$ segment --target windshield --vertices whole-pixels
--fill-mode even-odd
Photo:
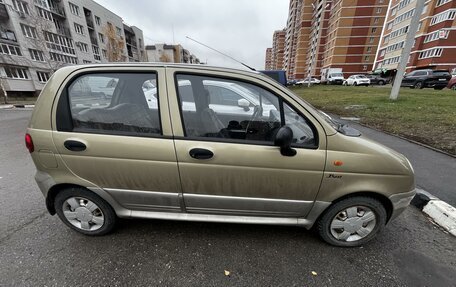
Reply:
[[[367,78],[363,75],[359,75],[358,78]]]
[[[343,74],[341,73],[332,73],[331,76],[334,77],[343,77]]]

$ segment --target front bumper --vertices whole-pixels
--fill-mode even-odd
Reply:
[[[416,193],[416,189],[412,189],[414,190],[408,192],[395,194],[389,197],[389,199],[391,202],[393,206],[393,210],[391,216],[390,221],[394,219],[402,213],[409,205]]]

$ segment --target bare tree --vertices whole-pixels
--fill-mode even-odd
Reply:
[[[123,62],[126,60],[126,56],[124,54],[125,41],[124,40],[121,36],[117,34],[117,32],[112,24],[108,23],[103,29],[104,35],[106,36],[107,42],[106,44],[107,58],[109,62]]]

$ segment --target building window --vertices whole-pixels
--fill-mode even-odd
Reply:
[[[78,64],[78,61],[76,57],[74,57],[58,53],[52,52],[50,52],[50,58],[54,61],[58,62],[62,62],[70,64]]]
[[[88,53],[89,49],[88,51],[88,46],[87,44],[82,42],[78,42],[77,45],[80,51],[87,53]]]
[[[377,28],[375,27],[371,29],[371,33],[375,33],[377,30]]]
[[[79,6],[76,5],[70,2],[69,1],[69,6],[71,13],[72,13],[78,16],[80,15]]]
[[[370,60],[370,56],[365,56],[364,59],[365,62],[368,62]]]
[[[88,60],[83,60],[83,64],[91,64],[92,62]]]
[[[98,33],[98,37],[101,43],[105,43],[105,39],[103,34],[102,33]]]
[[[13,67],[5,66],[4,68],[7,78],[14,79],[28,79],[28,76],[27,69],[23,68]]]
[[[44,31],[44,34],[46,42],[46,46],[51,50],[52,50],[69,54],[75,55],[75,51],[73,45],[73,41],[69,38],[59,35],[46,31]]]
[[[370,37],[369,39],[369,43],[374,43],[374,37]]]
[[[35,28],[27,25],[21,24],[21,29],[25,37],[32,38],[36,39],[37,37],[37,33]]]
[[[380,7],[376,9],[376,13],[379,14],[382,12],[382,8]]]
[[[14,32],[10,30],[0,30],[0,38],[6,40],[17,42],[17,40]]]
[[[29,49],[30,55],[32,59],[32,60],[37,61],[45,62],[43,61],[45,61],[44,57],[44,53],[42,51],[33,49]]]
[[[367,50],[368,53],[372,51],[372,47],[368,47]]]
[[[44,83],[45,83],[49,80],[50,76],[50,73],[48,72],[38,71],[36,72],[39,82]]]
[[[445,4],[451,1],[452,0],[438,0],[436,6],[437,7]]]
[[[120,28],[116,26],[116,31],[117,35],[119,35],[120,37],[121,33],[121,28]]]
[[[374,19],[374,24],[378,24],[379,23],[379,19],[380,18],[376,17]]]
[[[103,49],[102,50],[102,54],[105,59],[109,58],[107,56],[107,50]]]
[[[18,11],[20,13],[30,15],[29,8],[28,9],[28,4],[26,2],[18,0],[12,0],[14,10]]]
[[[428,58],[439,57],[442,55],[443,49],[441,48],[432,48],[434,49],[430,49],[420,52],[419,57],[419,59],[424,59]]]
[[[392,16],[396,15],[397,11],[397,8],[393,8],[391,12],[391,14]]]
[[[96,16],[95,17],[95,21],[98,26],[102,25],[101,24],[101,20],[100,17]]]
[[[363,71],[367,71],[368,67],[369,66],[365,65],[363,67]]]
[[[447,11],[438,14],[431,18],[431,25],[433,25],[449,20],[454,20],[456,15],[456,9],[451,9],[449,10],[445,10]]]
[[[424,40],[424,43],[426,43],[440,39],[447,39],[449,34],[449,31],[447,30],[445,30],[441,29],[443,30],[439,30],[427,35]]]
[[[19,46],[10,45],[6,44],[1,44],[0,47],[1,47],[0,52],[1,54],[12,55],[22,56],[22,54]]]
[[[95,60],[101,61],[100,52],[100,50],[98,46],[94,45],[92,45],[92,49],[94,56]]]
[[[52,21],[53,21],[53,18],[52,13],[42,8],[38,7],[36,7],[37,10],[40,17],[47,20]]]
[[[79,35],[84,35],[84,28],[83,26],[76,23],[74,23],[74,25],[76,33],[81,34]]]
[[[393,21],[392,21],[388,23],[387,26],[387,30],[388,30],[392,29],[393,23]]]

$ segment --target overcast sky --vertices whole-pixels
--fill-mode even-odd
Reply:
[[[232,56],[259,70],[264,68],[265,49],[272,46],[272,37],[273,31],[285,27],[288,11],[288,0],[142,0],[127,1],[117,0],[94,0],[122,17],[127,24],[136,26],[143,30],[146,44],[163,43],[172,44],[173,42],[181,44],[188,49],[202,61],[212,65],[241,68],[240,65],[187,39],[186,35]]]

